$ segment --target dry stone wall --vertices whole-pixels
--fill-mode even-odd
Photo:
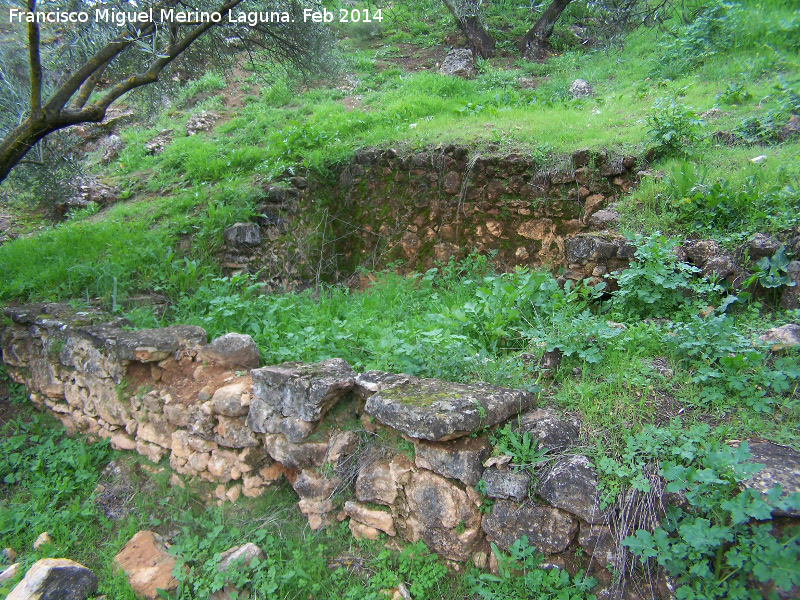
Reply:
[[[401,260],[406,268],[413,270],[426,269],[473,250],[484,253],[494,249],[496,265],[507,270],[519,266],[567,267],[566,241],[579,233],[604,229],[619,217],[611,208],[620,194],[628,191],[637,177],[637,159],[632,156],[612,156],[604,152],[584,150],[562,157],[557,167],[544,168],[531,155],[484,156],[474,149],[450,145],[401,156],[396,150],[364,150],[357,154],[352,163],[342,169],[332,193],[336,215],[337,236],[348,240],[344,253],[344,264],[374,267]]]
[[[299,496],[298,506],[314,530],[347,519],[353,536],[375,538],[381,533],[411,542],[423,540],[432,551],[450,560],[491,567],[490,541],[505,549],[524,534],[553,565],[595,568],[600,578],[616,565],[615,540],[607,513],[598,502],[597,477],[588,459],[574,452],[581,426],[579,419],[535,404],[531,393],[482,384],[467,385],[379,372],[355,373],[343,359],[330,359],[314,364],[292,363],[258,368],[258,351],[250,337],[231,333],[206,344],[205,330],[188,326],[132,331],[126,322],[95,311],[77,312],[65,304],[36,304],[5,309],[6,323],[0,333],[1,356],[12,379],[27,386],[33,403],[52,412],[71,432],[109,440],[114,449],[134,451],[155,462],[167,459],[176,476],[213,483],[220,502],[256,496],[284,476]],[[493,456],[486,429],[508,422],[558,453],[534,483],[527,472],[510,468],[508,457]],[[760,456],[767,465],[772,446],[763,443]],[[480,510],[486,498],[495,501],[488,512]],[[786,485],[798,487],[796,478]]]

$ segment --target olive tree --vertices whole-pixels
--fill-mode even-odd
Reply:
[[[443,0],[445,5],[453,16],[459,28],[465,36],[469,47],[475,57],[486,59],[494,55],[495,47],[495,41],[485,24],[481,12],[482,0]]]
[[[318,65],[325,50],[325,27],[303,18],[303,8],[298,1],[262,0],[162,0],[140,2],[135,6],[126,0],[98,3],[88,0],[54,0],[45,5],[48,12],[93,12],[98,7],[128,14],[153,11],[153,19],[119,25],[91,18],[84,23],[63,23],[27,22],[22,18],[12,23],[12,29],[0,33],[0,105],[3,113],[0,120],[0,183],[46,136],[74,125],[101,122],[112,104],[133,90],[155,83],[163,72],[179,58],[192,53],[199,56],[231,46],[237,51],[258,48],[274,59],[308,71]],[[249,26],[228,22],[227,13],[234,10],[251,12],[290,12],[292,19]],[[159,21],[160,9],[200,13],[219,13],[223,18],[218,22],[189,14],[187,22]],[[37,0],[26,0],[17,10],[37,15]],[[15,38],[26,42],[15,46],[11,43]],[[41,155],[27,161],[40,163]]]

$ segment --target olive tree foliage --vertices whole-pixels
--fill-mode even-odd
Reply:
[[[206,64],[223,55],[244,51],[307,72],[321,70],[329,46],[327,27],[303,19],[303,9],[317,6],[295,0],[156,0],[133,3],[125,0],[115,0],[99,3],[92,0],[48,0],[37,7],[37,0],[16,0],[0,3],[5,9],[4,22],[11,6],[27,12],[87,12],[92,16],[86,23],[11,23],[0,31],[0,183],[21,162],[44,164],[41,141],[76,124],[101,122],[114,102],[134,90],[156,83],[171,67],[199,62]],[[294,22],[282,23],[261,23],[253,27],[227,22],[228,10],[236,12],[290,12]],[[93,19],[96,8],[125,13],[136,13],[153,9],[154,21],[119,24]],[[160,21],[161,8],[178,12],[219,13],[224,17],[220,23],[196,17],[185,23]]]

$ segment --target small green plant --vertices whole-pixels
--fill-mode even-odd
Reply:
[[[497,560],[498,574],[494,575],[472,570],[467,578],[471,594],[485,600],[516,600],[520,598],[556,598],[560,600],[595,600],[595,596],[589,592],[596,582],[593,578],[585,576],[581,570],[572,578],[565,569],[556,568],[544,569],[540,566],[544,561],[544,557],[529,542],[527,536],[523,536],[508,548],[508,553],[503,552],[492,542],[491,548]]]
[[[497,429],[490,434],[490,440],[499,453],[511,456],[513,465],[518,468],[529,468],[546,460],[547,448],[540,448],[538,440],[534,440],[531,433],[527,431],[521,433],[512,429],[511,424],[507,424],[502,428]]]
[[[762,288],[771,289],[787,286],[791,287],[797,285],[791,279],[787,272],[787,268],[791,261],[786,252],[785,246],[781,246],[772,257],[763,257],[755,265],[756,269],[752,275],[745,281],[744,286],[745,287],[757,282]]]
[[[744,83],[736,82],[729,82],[724,90],[718,93],[716,97],[717,102],[726,105],[739,105],[752,100],[753,96],[747,89]]]
[[[701,130],[705,123],[695,112],[692,108],[674,99],[666,98],[660,98],[653,105],[647,119],[648,130],[647,134],[655,152],[659,157],[672,156],[692,156],[695,144],[701,139]]]

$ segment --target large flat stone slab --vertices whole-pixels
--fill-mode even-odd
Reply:
[[[354,374],[347,362],[341,359],[330,359],[310,364],[296,363],[288,363],[251,370],[253,385],[253,397],[251,401],[248,422],[253,431],[264,433],[288,433],[280,428],[280,421],[286,418],[312,423],[319,421],[328,409],[353,388],[354,382]],[[298,435],[295,442],[309,434],[310,430],[303,435]]]
[[[526,410],[534,403],[534,395],[528,392],[479,383],[467,385],[433,379],[425,379],[409,376],[395,377],[386,380],[366,402],[365,411],[384,424],[413,438],[434,441],[447,441],[467,435],[486,427],[501,423]]]

